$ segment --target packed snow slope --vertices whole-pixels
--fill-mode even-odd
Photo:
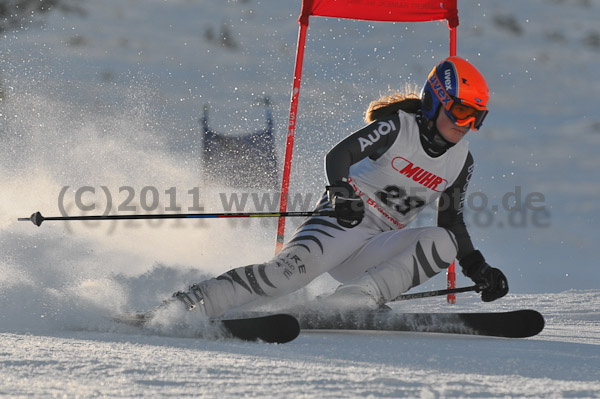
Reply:
[[[273,345],[193,338],[203,322],[185,314],[192,327],[181,331],[170,324],[143,332],[112,322],[111,317],[123,311],[148,309],[191,283],[241,265],[261,262],[273,255],[276,220],[229,220],[45,223],[39,228],[16,219],[40,210],[43,215],[159,212],[180,208],[182,212],[276,210],[277,188],[252,189],[211,182],[200,162],[202,148],[198,119],[208,104],[211,127],[234,136],[264,128],[264,109],[258,100],[266,96],[272,100],[276,145],[281,165],[284,153],[300,7],[297,1],[104,0],[78,3],[81,13],[52,12],[31,18],[1,34],[0,80],[3,98],[0,106],[0,397],[427,397],[431,397],[600,397],[600,275],[597,271],[600,149],[599,79],[595,77],[600,58],[599,2],[591,0],[570,1],[548,0],[487,2],[459,1],[458,54],[474,63],[485,75],[491,89],[490,114],[481,131],[467,136],[476,162],[465,215],[476,246],[508,276],[512,293],[497,302],[483,305],[474,294],[459,295],[457,306],[447,306],[442,298],[394,304],[396,311],[495,311],[536,308],[548,319],[546,329],[536,338],[516,340],[396,333],[304,333],[291,344]],[[303,73],[291,185],[297,208],[310,209],[326,183],[321,160],[332,145],[364,124],[361,117],[369,102],[385,92],[421,86],[432,66],[448,55],[448,31],[445,23],[398,24],[311,18]],[[276,305],[292,304],[335,289],[335,283],[326,276]],[[438,276],[417,290],[444,288],[444,276]],[[414,225],[432,224],[433,210],[428,210]],[[288,220],[288,236],[300,221]],[[470,283],[460,275],[458,285]]]
[[[475,296],[460,297],[460,304],[452,308],[460,311],[516,309],[525,306],[536,308],[545,314],[549,326],[536,338],[516,340],[432,334],[357,332],[304,332],[293,342],[282,345],[234,341],[183,338],[181,331],[169,329],[142,332],[129,330],[89,312],[62,328],[39,328],[0,333],[0,372],[2,379],[0,394],[4,397],[144,397],[168,398],[191,397],[222,398],[238,397],[349,398],[600,398],[600,323],[596,305],[600,299],[599,291],[571,291],[559,294],[511,295],[499,304],[482,306]],[[429,310],[440,306],[439,299],[397,306],[398,310]]]

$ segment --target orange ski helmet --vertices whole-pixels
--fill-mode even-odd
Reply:
[[[448,116],[458,126],[470,126],[472,130],[478,130],[481,126],[488,113],[487,105],[489,98],[489,90],[485,78],[473,65],[460,57],[452,56],[435,66],[430,73],[421,93],[422,103],[422,113],[428,119],[433,120],[439,111],[441,105]]]

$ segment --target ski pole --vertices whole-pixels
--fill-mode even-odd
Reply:
[[[43,221],[61,221],[84,220],[122,220],[145,219],[179,219],[188,218],[192,219],[205,218],[231,218],[254,217],[297,217],[320,216],[334,216],[333,211],[310,211],[306,212],[280,212],[272,213],[268,212],[246,213],[207,213],[185,214],[145,214],[123,215],[101,215],[79,216],[69,216],[45,217],[39,212],[33,213],[30,217],[18,218],[18,221],[30,221],[37,226],[41,225]]]
[[[437,296],[474,291],[479,292],[483,290],[489,286],[485,283],[475,285],[466,287],[447,289],[437,290],[417,293],[407,294],[400,295],[389,302],[422,298]]]

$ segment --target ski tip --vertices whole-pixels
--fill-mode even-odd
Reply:
[[[112,317],[112,320],[115,322],[132,326],[137,327],[144,327],[149,321],[153,317],[153,313],[149,312],[126,312]]]
[[[542,314],[535,310],[527,309],[510,312],[514,316],[513,324],[515,328],[507,331],[506,337],[511,338],[525,338],[534,336],[540,333],[545,328],[545,320]]]
[[[298,337],[300,333],[300,325],[298,320],[294,316],[287,314],[277,314],[274,321],[278,331],[275,337],[277,339],[269,341],[268,339],[262,339],[267,342],[280,343],[286,343],[291,341]]]
[[[533,336],[538,334],[544,329],[545,325],[545,319],[541,313],[535,310],[528,309],[522,311],[524,316],[527,320],[530,327],[527,336]]]
[[[226,329],[236,338],[248,341],[255,341],[260,340],[269,343],[287,343],[297,338],[300,332],[300,326],[298,321],[293,315],[283,314],[274,314],[263,316],[221,320]]]
[[[498,313],[468,314],[460,315],[469,327],[476,329],[478,335],[486,335],[507,338],[526,338],[534,336],[540,333],[543,329],[545,325],[545,320],[542,314],[535,310],[529,309],[518,310]]]

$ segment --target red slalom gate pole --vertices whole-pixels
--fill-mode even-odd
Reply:
[[[287,204],[293,149],[299,97],[303,61],[308,22],[308,18],[304,21],[300,21],[300,27],[299,31],[293,83],[290,112],[288,124],[288,131],[283,174],[280,201],[280,212],[283,213],[287,211]],[[284,243],[285,225],[285,217],[280,217],[278,222],[275,253],[277,254],[282,248]]]
[[[456,56],[457,48],[457,26],[449,26],[450,33],[449,44],[449,50],[450,56]],[[456,289],[456,284],[455,261],[448,267],[447,273],[447,289]],[[456,304],[456,297],[454,293],[452,293],[447,295],[447,303],[452,304]]]
[[[447,289],[455,289],[456,287],[455,263],[456,262],[451,262],[453,263],[449,266],[447,273]],[[454,304],[455,304],[456,300],[456,297],[454,293],[452,293],[447,295],[447,303]]]

